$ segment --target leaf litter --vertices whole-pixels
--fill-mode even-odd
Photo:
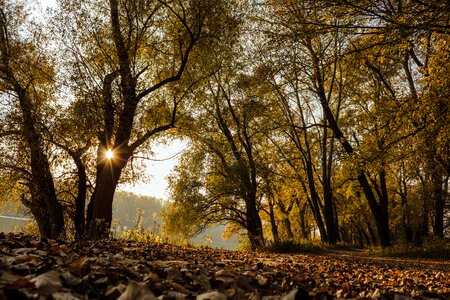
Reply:
[[[188,248],[165,244],[145,245],[129,241],[113,240],[80,244],[49,240],[40,240],[25,235],[0,233],[0,299],[105,299],[136,300],[165,299],[209,299],[213,300],[230,299],[274,300],[309,299],[389,299],[399,300],[422,299],[450,299],[450,262],[371,258],[354,252],[337,252],[325,254],[284,254],[240,252],[206,248]]]

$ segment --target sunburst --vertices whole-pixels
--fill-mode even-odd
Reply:
[[[106,159],[109,159],[110,160],[114,158],[114,154],[112,150],[110,149],[108,149],[105,154]]]

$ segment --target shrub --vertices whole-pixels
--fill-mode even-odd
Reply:
[[[328,245],[315,241],[304,241],[300,242],[289,240],[290,241],[285,241],[278,243],[272,243],[267,246],[265,250],[269,252],[280,253],[320,253],[330,249]]]
[[[39,230],[39,229],[36,222],[34,221],[29,221],[23,226],[15,226],[13,230],[14,233],[22,233],[27,235],[34,236],[38,237],[40,235]]]
[[[120,238],[129,241],[137,242],[142,243],[147,245],[158,244],[162,243],[161,238],[157,235],[156,235],[149,231],[142,231],[134,229],[123,232]]]
[[[405,243],[397,244],[390,247],[372,247],[367,250],[370,255],[385,257],[414,258],[444,259],[449,260],[450,258],[450,239],[443,239],[432,237],[425,240],[421,247],[416,245]]]

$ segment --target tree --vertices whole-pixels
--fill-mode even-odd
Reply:
[[[21,147],[25,147],[26,151],[22,154],[25,161],[25,165],[15,164],[9,166],[20,173],[20,178],[26,181],[27,193],[23,194],[22,201],[30,210],[37,222],[41,236],[52,238],[61,238],[64,234],[64,225],[63,208],[57,198],[44,138],[42,133],[46,123],[45,106],[51,96],[47,90],[51,90],[52,78],[54,73],[52,63],[42,46],[44,42],[40,37],[39,31],[33,32],[37,25],[26,19],[26,13],[22,6],[14,4],[2,4],[0,10],[0,82],[3,99],[11,109],[6,116],[7,123],[2,126],[1,137],[14,137],[10,142],[18,142],[17,151],[21,151]],[[24,26],[30,26],[31,31],[26,31]]]
[[[154,136],[175,127],[178,112],[185,94],[183,88],[187,89],[197,79],[177,85],[183,75],[197,66],[190,60],[201,61],[200,50],[216,45],[229,21],[227,13],[227,4],[220,1],[124,1],[110,0],[107,6],[102,2],[73,3],[69,1],[63,2],[61,16],[75,21],[76,28],[65,28],[60,32],[79,44],[69,43],[68,52],[74,54],[73,69],[73,86],[78,86],[75,93],[84,97],[91,97],[93,108],[96,112],[98,122],[96,130],[98,138],[95,186],[89,203],[87,217],[89,238],[101,238],[108,235],[111,222],[113,196],[122,173],[130,159]],[[105,155],[110,150],[114,156],[108,159]]]
[[[239,73],[233,74],[238,70],[234,64],[232,69],[224,68],[216,73],[214,77],[207,82],[204,88],[196,92],[196,98],[200,101],[201,105],[196,117],[197,121],[192,124],[186,133],[191,139],[194,144],[193,148],[195,152],[188,152],[184,155],[196,157],[194,163],[202,162],[199,170],[194,171],[194,174],[183,169],[179,171],[172,184],[172,190],[176,191],[173,196],[174,200],[180,204],[188,202],[187,207],[195,207],[204,209],[205,219],[205,225],[211,222],[230,221],[238,224],[247,231],[248,238],[252,249],[259,249],[264,245],[263,230],[259,212],[259,203],[260,199],[259,182],[260,172],[258,156],[259,146],[258,139],[259,125],[259,116],[263,115],[263,105],[252,92],[251,88],[252,84],[251,77]],[[200,152],[204,152],[204,156],[199,156]]]

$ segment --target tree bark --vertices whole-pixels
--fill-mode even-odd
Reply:
[[[444,238],[444,210],[445,200],[443,191],[442,186],[442,177],[437,170],[432,170],[431,178],[432,180],[432,198],[434,202],[434,213],[433,232],[437,237]]]
[[[283,218],[282,223],[284,228],[286,232],[287,238],[289,240],[293,240],[294,238],[294,233],[293,235],[292,229],[291,222],[289,218],[289,214],[293,208],[294,202],[293,200],[287,209],[284,204],[281,200],[278,201],[278,205],[280,212],[283,214]]]
[[[321,239],[323,242],[327,242],[328,240],[327,232],[322,218],[321,211],[319,204],[320,202],[320,198],[315,186],[313,171],[312,162],[308,160],[309,161],[305,161],[308,180],[308,185],[311,197],[310,196],[311,204],[311,209],[313,212],[314,217],[320,233]]]
[[[310,232],[308,228],[307,229],[306,219],[307,203],[306,203],[302,206],[298,198],[295,198],[295,201],[297,206],[299,210],[299,223],[302,236],[301,237],[306,240],[310,238]]]
[[[96,184],[90,202],[88,209],[88,215],[87,222],[88,228],[87,237],[90,239],[101,239],[108,238],[110,233],[110,228],[112,220],[112,205],[116,188],[121,174],[131,154],[122,150],[111,148],[114,154],[113,158],[109,159],[104,156],[107,150],[101,143],[99,146],[97,157],[97,169]]]
[[[336,244],[338,240],[338,231],[336,226],[334,210],[334,201],[332,188],[331,183],[331,168],[333,153],[333,147],[331,146],[330,152],[328,157],[327,146],[328,128],[324,127],[324,131],[322,139],[322,176],[323,194],[324,204],[323,213],[325,221],[326,226],[327,238],[328,243],[332,244]]]
[[[249,199],[246,203],[246,210],[247,232],[251,248],[253,251],[262,249],[264,246],[264,241],[262,225],[255,203],[255,199]]]
[[[278,230],[278,227],[276,222],[274,208],[274,204],[272,199],[269,199],[269,216],[271,227],[271,229],[274,241],[274,244],[277,245],[281,242],[280,241]]]
[[[73,158],[76,164],[77,168],[78,180],[77,195],[75,201],[75,213],[74,218],[75,232],[75,236],[76,240],[80,240],[84,238],[86,226],[85,208],[87,191],[87,177],[85,167],[81,159],[77,154]]]

